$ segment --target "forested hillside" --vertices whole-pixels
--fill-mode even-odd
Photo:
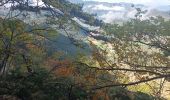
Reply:
[[[151,17],[145,20],[141,18],[144,11],[137,7],[134,18],[120,24],[112,24],[105,23],[97,18],[96,16],[82,11],[83,4],[73,4],[66,0],[1,0],[0,3],[0,100],[170,100],[170,25],[170,21],[160,16],[155,17]]]

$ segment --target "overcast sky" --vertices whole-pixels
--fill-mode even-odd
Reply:
[[[162,5],[170,5],[170,0],[83,0],[86,1],[94,1],[105,2],[116,3],[121,2],[125,2],[137,4],[142,4],[155,6]]]

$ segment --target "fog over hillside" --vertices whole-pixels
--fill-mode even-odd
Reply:
[[[132,18],[135,18],[135,15],[137,12],[135,8],[141,8],[143,10],[147,10],[147,14],[146,12],[142,17],[142,19],[145,19],[152,16],[161,16],[167,19],[169,19],[170,17],[170,4],[163,5],[159,5],[153,4],[154,5],[137,4],[123,2],[117,3],[113,3],[103,2],[91,1],[73,0],[68,0],[71,1],[73,3],[83,3],[84,5],[83,9],[84,11],[92,14],[96,14],[98,18],[102,20],[107,23],[117,22],[121,21],[125,21]]]

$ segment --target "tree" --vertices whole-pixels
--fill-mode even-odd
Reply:
[[[165,21],[162,17],[151,17],[151,18],[147,20],[134,19],[130,20],[132,21],[126,22],[122,25],[109,25],[105,27],[106,29],[106,33],[114,34],[115,39],[114,37],[113,39],[114,40],[109,43],[113,46],[114,53],[108,52],[105,50],[101,50],[103,49],[96,48],[97,53],[95,55],[95,60],[96,60],[98,61],[100,66],[98,66],[89,67],[97,70],[108,71],[114,74],[112,75],[118,76],[118,81],[120,82],[102,86],[100,86],[93,89],[99,89],[113,87],[121,86],[126,87],[133,86],[137,85],[141,83],[147,83],[152,86],[149,82],[150,81],[154,81],[158,79],[165,79],[166,82],[169,81],[170,73],[169,75],[170,64],[168,55],[167,55],[170,49],[169,44],[169,33],[168,35],[169,28],[167,27],[170,23],[169,21]],[[119,79],[120,77],[124,80],[125,76],[119,76],[122,74],[128,72],[129,72],[128,74],[134,73],[134,77],[138,77],[136,81],[129,79],[129,80],[122,83]],[[107,54],[112,54],[111,58],[112,58],[110,62],[108,59]],[[159,84],[165,84],[161,80]],[[161,92],[160,94],[158,93],[160,97],[161,96]],[[160,92],[161,90],[156,91]],[[93,43],[93,47],[95,46]],[[99,58],[101,61],[98,60]]]
[[[89,23],[93,24],[96,19],[89,14],[81,12],[83,6],[72,4],[65,0],[43,0],[46,6],[53,15],[49,17],[50,19],[48,25],[56,25],[55,30],[50,27],[42,27],[35,23],[33,25],[29,25],[20,20],[16,19],[16,16],[10,16],[7,19],[3,18],[0,19],[0,70],[3,76],[0,80],[0,95],[8,94],[10,95],[14,95],[22,99],[31,99],[35,98],[44,99],[69,99],[121,99],[125,98],[132,99],[141,99],[141,96],[146,97],[152,100],[154,97],[138,92],[131,92],[128,88],[138,86],[143,83],[148,87],[153,89],[154,93],[152,93],[156,98],[160,98],[162,90],[166,81],[169,81],[170,74],[169,73],[169,48],[169,26],[170,22],[160,17],[156,18],[151,18],[147,20],[140,20],[141,14],[146,12],[137,8],[138,13],[136,14],[136,18],[124,23],[121,25],[115,24],[113,25],[107,24],[104,28],[107,35],[114,34],[112,41],[106,42],[102,42],[102,45],[98,45],[93,41],[89,40],[89,43],[92,49],[92,55],[86,55],[85,57],[80,54],[81,57],[75,57],[75,60],[58,59],[54,52],[45,52],[49,50],[44,43],[48,41],[55,43],[56,35],[58,30],[65,32],[72,43],[79,44],[73,39],[74,35],[70,34],[66,29],[77,28],[79,27],[71,20],[71,17],[76,16],[86,19]],[[3,0],[0,4],[1,6],[9,2],[22,4],[24,8],[29,8],[29,0]],[[51,5],[63,12],[59,18],[52,8],[51,10]],[[161,79],[158,87],[154,87],[151,83],[158,79]],[[108,49],[104,49],[104,45],[106,45]],[[35,7],[31,7],[32,10],[36,9]],[[128,76],[132,73],[133,77]],[[132,80],[134,76],[136,80]]]

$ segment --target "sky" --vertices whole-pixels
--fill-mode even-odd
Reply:
[[[83,0],[86,1],[93,1],[106,2],[112,3],[125,2],[130,3],[139,4],[152,5],[156,5],[154,6],[161,5],[170,5],[170,0]]]

